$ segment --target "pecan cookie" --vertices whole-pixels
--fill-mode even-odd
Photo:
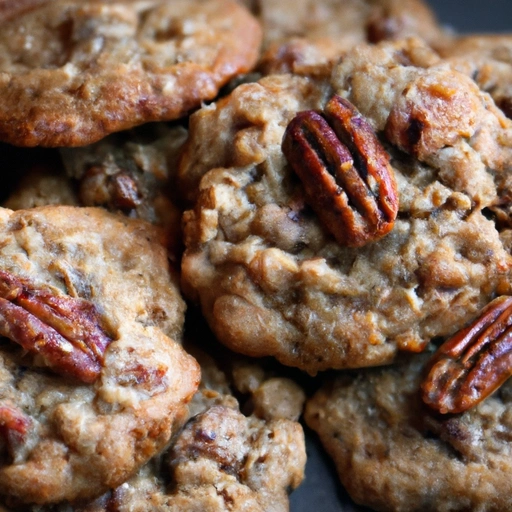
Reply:
[[[512,155],[512,125],[468,76],[434,66],[440,60],[424,45],[414,40],[356,47],[334,68],[328,81],[304,76],[278,75],[236,88],[230,96],[195,113],[190,120],[190,135],[180,167],[183,190],[196,205],[184,214],[186,252],[182,261],[182,279],[187,296],[200,302],[204,315],[219,339],[234,350],[252,356],[272,355],[283,363],[313,373],[324,369],[376,365],[391,362],[398,351],[422,351],[433,337],[449,335],[495,294],[510,289],[511,257],[502,244],[490,210],[510,201],[507,186]],[[371,163],[395,182],[399,210],[390,231],[380,238],[379,215],[386,215],[387,191],[366,172]],[[313,129],[309,120],[320,112],[335,127],[345,115],[328,106],[334,96],[350,101],[361,113],[349,114],[347,127]],[[286,160],[282,145],[286,129],[299,111],[309,112],[298,128],[305,138],[293,136],[291,153]],[[340,232],[353,232],[365,241],[363,246],[345,245]],[[324,207],[339,223],[318,214]],[[309,169],[305,178],[291,168]],[[329,168],[342,154],[346,160]]]
[[[22,178],[13,185],[7,198],[2,204],[3,207],[14,210],[19,210],[48,205],[58,205],[79,206],[79,202],[75,185],[65,174],[60,163],[55,165],[33,163],[23,174]]]
[[[428,353],[410,357],[393,366],[382,369],[368,369],[352,374],[347,373],[325,384],[307,404],[305,418],[308,425],[317,432],[328,454],[334,459],[341,481],[356,502],[381,511],[434,511],[439,512],[477,510],[484,512],[510,510],[512,506],[510,491],[510,441],[512,434],[512,381],[505,384],[499,391],[476,407],[462,414],[438,416],[421,404],[420,389],[424,367],[429,357]]]
[[[116,133],[94,144],[77,148],[61,148],[60,153],[67,175],[78,182],[77,186],[80,203],[85,206],[102,206],[110,210],[146,220],[154,224],[166,226],[179,224],[179,213],[171,200],[179,153],[187,137],[187,130],[181,126],[169,127],[162,123],[155,123],[125,132]]]
[[[114,510],[121,512],[145,512],[149,509],[162,512],[198,510],[216,512],[225,511],[288,512],[288,493],[302,482],[306,457],[303,430],[297,420],[297,412],[302,410],[305,398],[302,391],[292,380],[274,375],[263,367],[239,357],[231,369],[220,368],[234,355],[225,350],[215,351],[215,359],[199,348],[199,337],[193,336],[194,342],[188,336],[184,346],[195,356],[201,367],[201,384],[189,405],[190,419],[181,432],[173,439],[169,450],[154,458],[133,477],[116,489],[89,503],[59,504],[53,512],[106,512]],[[269,408],[261,396],[272,397],[272,404]],[[288,405],[278,411],[274,405],[286,403]],[[36,512],[47,512],[46,506]],[[240,403],[233,394],[240,397]]]
[[[512,35],[478,35],[464,36],[450,40],[446,40],[444,44],[436,46],[439,52],[449,65],[473,78],[482,89],[490,93],[497,104],[508,117],[512,117]]]
[[[163,237],[158,230],[147,223],[113,215],[100,209],[50,206],[15,212],[0,208],[0,458],[0,494],[5,502],[52,503],[64,500],[92,498],[122,483],[167,444],[176,424],[185,419],[187,403],[198,386],[199,374],[197,363],[172,338],[181,340],[184,306],[176,286],[176,278],[169,271]]]
[[[308,0],[275,2],[271,0],[259,0],[255,8],[263,28],[263,44],[264,50],[259,67],[265,73],[294,71],[303,72],[318,68],[332,60],[337,60],[341,54],[355,45],[366,42],[375,43],[384,40],[395,40],[415,35],[429,41],[439,42],[446,37],[434,14],[426,3],[420,0]]]
[[[156,0],[144,1],[58,0],[37,5],[0,22],[0,140],[22,146],[74,146],[92,143],[110,133],[151,121],[176,119],[204,101],[215,97],[220,87],[234,75],[250,70],[258,56],[261,33],[258,23],[245,8],[229,0]]]

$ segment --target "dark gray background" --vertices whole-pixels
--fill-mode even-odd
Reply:
[[[360,512],[370,510],[354,505],[350,500],[338,482],[334,468],[323,452],[313,433],[306,431],[307,443],[308,461],[306,469],[306,479],[299,489],[293,492],[290,498],[290,512]],[[459,32],[512,32],[512,0],[430,0],[428,4],[436,11],[439,21]]]

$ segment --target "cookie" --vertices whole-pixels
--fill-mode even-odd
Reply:
[[[167,451],[154,458],[135,475],[116,489],[91,502],[58,505],[53,512],[100,512],[117,511],[146,512],[149,508],[163,512],[191,510],[212,511],[289,511],[288,494],[303,480],[306,457],[303,429],[297,421],[297,411],[302,409],[305,399],[303,391],[291,380],[271,371],[264,366],[235,355],[222,348],[209,350],[214,356],[200,348],[210,336],[205,330],[197,331],[192,334],[188,332],[184,346],[197,360],[201,367],[201,383],[189,406],[190,419],[183,429],[176,435]],[[252,408],[253,398],[263,394],[279,403],[288,402],[288,406],[278,412],[273,404],[269,408],[262,402]],[[49,512],[46,506],[36,512]],[[279,391],[275,384],[279,379]]]
[[[369,366],[390,363],[400,351],[423,351],[433,337],[451,334],[496,293],[509,291],[511,258],[503,246],[490,209],[508,201],[506,191],[512,153],[512,125],[471,79],[458,72],[434,67],[440,59],[421,42],[409,41],[358,46],[346,55],[327,80],[306,76],[276,75],[236,88],[230,96],[191,115],[190,133],[180,166],[181,187],[194,206],[184,213],[185,252],[182,262],[182,287],[190,299],[198,302],[217,338],[233,350],[252,356],[274,355],[281,363],[314,373],[325,369]],[[299,111],[322,111],[334,94],[348,100],[361,111],[354,124],[371,125],[379,137],[370,149],[388,152],[398,195],[398,215],[390,233],[359,248],[340,244],[316,212],[324,206],[321,200],[334,201],[338,193],[311,198],[283,154],[282,143],[286,127]],[[354,160],[364,166],[367,150],[354,148]]]
[[[37,164],[35,162],[24,174],[20,181],[15,184],[6,199],[2,204],[3,207],[14,210],[19,210],[48,205],[58,205],[79,206],[79,202],[76,188],[70,179],[65,175],[63,170],[60,165]]]
[[[220,87],[234,75],[250,70],[258,56],[261,34],[259,24],[245,8],[228,0],[203,0],[99,1],[58,0],[40,4],[0,22],[0,140],[20,146],[76,146],[90,144],[111,133],[148,122],[176,119],[216,96]]]
[[[457,38],[449,39],[437,48],[441,56],[446,60],[449,65],[473,78],[483,90],[489,92],[497,104],[510,119],[512,115],[512,36],[506,34],[498,35],[481,35],[461,36]]]
[[[460,511],[467,510],[494,511],[509,510],[512,506],[510,491],[510,434],[512,430],[512,386],[510,381],[475,408],[462,414],[450,415],[437,415],[429,411],[422,403],[419,390],[425,364],[431,354],[422,354],[404,359],[400,363],[387,368],[363,370],[357,373],[341,375],[325,384],[307,404],[305,418],[308,425],[317,432],[328,454],[334,459],[341,481],[356,502],[380,511]]]
[[[144,222],[117,216],[100,209],[49,206],[14,212],[0,208],[0,394],[1,438],[0,495],[5,503],[55,503],[64,500],[91,499],[121,484],[167,444],[176,426],[186,419],[188,402],[197,388],[199,377],[197,363],[178,344],[182,337],[184,306],[175,279],[169,268],[163,238],[159,230]]]
[[[146,511],[148,500],[155,509],[163,511],[202,510],[207,511],[248,510],[261,512],[271,510],[288,511],[288,492],[298,486],[302,480],[306,457],[303,430],[295,418],[273,417],[268,410],[265,419],[255,412],[245,415],[240,412],[237,400],[233,396],[233,385],[214,360],[203,353],[198,355],[197,348],[194,352],[200,362],[203,376],[200,388],[191,403],[192,416],[157,469],[145,468],[150,472],[131,480],[114,491],[108,501],[108,505],[120,511]],[[293,393],[275,394],[297,400],[302,404],[303,398]],[[267,379],[263,378],[259,387],[264,387]]]
[[[273,72],[310,72],[329,62],[338,60],[343,53],[357,44],[367,42],[376,43],[383,40],[396,40],[411,36],[421,37],[428,42],[433,41],[439,42],[446,37],[445,33],[428,4],[420,0],[380,0],[376,1],[362,0],[329,0],[315,1],[309,0],[276,2],[260,0],[256,9],[263,28],[263,43],[264,51],[259,67],[266,74]]]

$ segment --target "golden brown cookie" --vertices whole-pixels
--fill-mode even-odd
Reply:
[[[201,383],[189,406],[189,422],[174,438],[168,450],[153,459],[134,476],[114,490],[91,502],[62,503],[51,509],[55,512],[146,512],[149,508],[161,512],[199,511],[204,512],[285,512],[289,511],[288,494],[303,480],[306,457],[303,429],[297,421],[296,412],[302,409],[305,399],[303,391],[292,381],[282,376],[278,377],[264,367],[227,351],[223,348],[211,350],[215,357],[210,356],[200,348],[212,336],[202,329],[196,327],[204,323],[195,317],[188,320],[195,321],[194,334],[188,333],[185,348],[195,356],[201,367]],[[257,394],[273,398],[271,407],[257,398]],[[287,402],[293,406],[276,411],[275,404]],[[236,377],[232,378],[231,360],[236,359]],[[41,507],[30,512],[50,512],[49,507]],[[277,380],[281,383],[278,390],[275,384]]]
[[[175,189],[178,156],[187,136],[187,130],[181,126],[169,126],[164,123],[150,123],[143,126],[112,134],[94,144],[75,148],[46,149],[34,148],[14,148],[25,156],[26,163],[20,170],[21,177],[13,187],[3,206],[16,210],[51,204],[91,206],[100,206],[110,211],[145,220],[163,228],[167,234],[169,255],[173,261],[177,261],[181,247],[181,210],[179,197]],[[41,152],[45,153],[46,159],[41,161]]]
[[[101,209],[50,206],[15,212],[0,208],[0,458],[0,493],[3,502],[44,504],[77,499],[91,499],[122,483],[166,445],[177,424],[186,419],[186,405],[197,388],[199,377],[197,363],[179,346],[183,324],[184,305],[176,285],[176,277],[170,272],[163,237],[157,229],[144,222],[113,215]]]
[[[196,204],[184,214],[185,252],[182,264],[182,279],[187,295],[200,303],[204,314],[219,340],[236,351],[253,356],[272,355],[285,364],[314,373],[323,369],[377,365],[391,362],[399,351],[422,351],[433,337],[451,334],[493,295],[510,289],[511,256],[503,246],[490,210],[510,203],[509,187],[512,150],[512,124],[474,82],[460,72],[434,67],[440,59],[424,44],[412,41],[356,46],[333,70],[330,79],[317,79],[305,76],[276,75],[236,88],[230,96],[191,115],[190,134],[180,169],[184,193]],[[374,213],[359,206],[366,197],[381,201],[382,188],[363,180],[374,159],[372,154],[383,158],[382,170],[395,176],[398,196],[398,215],[389,234],[358,247],[344,246],[318,211],[338,212],[337,198],[348,195],[354,219],[373,219]],[[309,120],[325,109],[334,94],[351,102],[361,113],[353,117],[353,137],[360,141],[346,146],[363,184],[353,192],[342,177],[329,181],[331,159],[341,150],[341,135],[311,136]],[[281,145],[286,128],[298,112],[314,110],[299,127],[313,140],[309,154],[300,140],[286,159]],[[319,161],[308,183],[291,166],[308,161]],[[339,231],[366,231],[356,220],[347,223],[339,213]],[[308,194],[307,185],[329,183],[319,195]],[[382,151],[388,154],[392,171],[388,170]],[[370,139],[368,124],[375,130],[377,139]]]
[[[310,72],[314,70],[321,71],[323,65],[339,59],[342,54],[357,44],[368,42],[375,43],[385,40],[396,40],[411,36],[421,37],[428,42],[443,40],[446,36],[429,6],[421,0],[301,0],[297,1],[289,0],[277,2],[270,0],[260,0],[257,4],[256,11],[262,23],[264,40],[263,45],[264,51],[259,67],[266,74],[273,72]]]
[[[101,1],[57,0],[34,6],[0,23],[0,140],[22,146],[74,146],[92,143],[110,133],[151,121],[176,119],[215,96],[222,85],[236,74],[250,70],[258,56],[261,35],[259,25],[246,9],[229,0],[201,0]]]
[[[422,403],[420,396],[420,385],[423,369],[430,354],[410,356],[392,367],[348,372],[326,383],[307,404],[305,419],[308,425],[318,433],[326,451],[335,461],[339,477],[353,499],[358,503],[379,511],[406,511],[437,512],[478,510],[484,512],[509,510],[512,506],[510,491],[510,437],[512,433],[512,382],[508,382],[500,390],[473,409],[462,414],[440,415],[430,412]]]
[[[496,103],[508,117],[512,118],[512,36],[507,34],[491,35],[482,34],[463,36],[445,40],[443,45],[437,45],[439,53],[445,60],[447,64],[473,78],[483,90],[489,92]]]

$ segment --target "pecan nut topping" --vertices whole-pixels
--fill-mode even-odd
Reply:
[[[112,340],[105,332],[99,313],[91,302],[78,298],[55,294],[49,289],[36,287],[26,279],[21,278],[6,271],[0,270],[0,334],[19,344],[27,351],[38,356],[57,373],[78,379],[85,383],[92,383],[98,378],[102,367],[105,350]]]
[[[476,405],[500,387],[512,374],[512,296],[502,296],[493,300],[481,311],[480,316],[467,327],[461,330],[439,347],[428,366],[428,373],[421,384],[423,401],[432,408],[441,413],[460,413]]]
[[[359,247],[382,237],[392,229],[398,210],[398,194],[393,170],[389,163],[389,156],[379,141],[371,127],[350,102],[335,95],[327,104],[323,112],[309,111],[299,112],[288,125],[283,138],[282,150],[291,166],[303,183],[307,200],[322,222],[340,244],[352,247]]]

